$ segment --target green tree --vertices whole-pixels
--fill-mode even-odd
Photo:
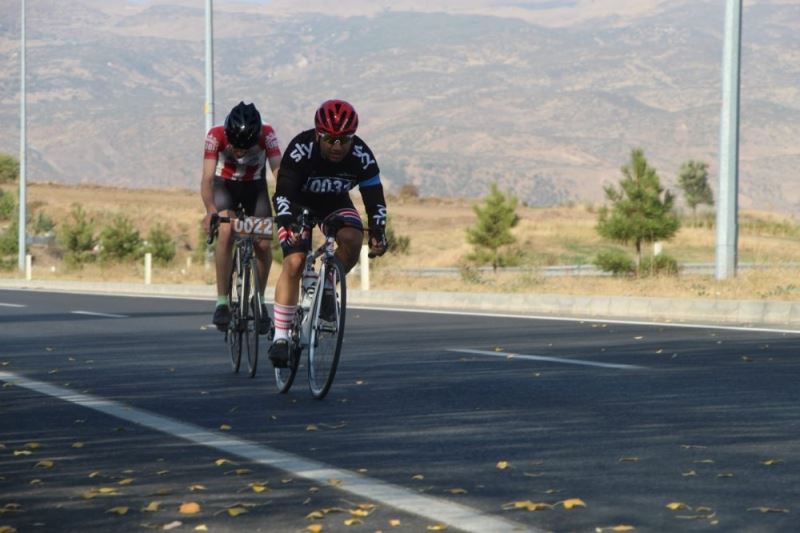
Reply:
[[[147,241],[143,251],[151,253],[155,261],[161,264],[166,264],[172,261],[176,254],[176,244],[165,225],[158,222],[155,226],[151,227],[146,240]]]
[[[619,183],[619,189],[611,185],[605,187],[605,194],[612,207],[605,205],[601,208],[596,229],[601,236],[625,244],[633,242],[636,250],[636,268],[638,273],[641,263],[641,255],[642,243],[670,239],[680,227],[680,222],[674,209],[674,198],[670,192],[663,189],[655,169],[649,166],[641,148],[632,149],[630,162],[621,168],[623,176]]]
[[[713,193],[708,182],[708,164],[704,162],[689,160],[682,164],[679,171],[679,185],[683,192],[686,203],[692,210],[693,214],[693,218],[696,217],[696,209],[698,205],[705,204],[710,206],[714,205]]]
[[[66,260],[70,263],[79,265],[94,258],[93,253],[94,248],[97,244],[97,239],[94,234],[94,223],[88,218],[86,213],[79,204],[73,204],[69,218],[62,223],[59,238],[60,243],[66,250]]]
[[[19,163],[17,159],[7,154],[0,154],[0,184],[7,183],[12,183],[17,181],[19,176]]]
[[[474,252],[469,258],[480,264],[490,263],[494,271],[511,260],[511,254],[503,254],[500,249],[517,242],[510,230],[517,225],[519,220],[516,210],[518,199],[511,194],[507,195],[498,190],[497,184],[493,183],[489,194],[484,200],[484,206],[473,206],[473,210],[478,218],[475,225],[467,228],[467,239],[469,243],[474,245]]]
[[[100,234],[101,254],[101,258],[109,260],[124,260],[137,257],[142,253],[142,242],[138,230],[136,230],[131,221],[124,215],[121,214],[114,217],[111,224],[103,229]]]

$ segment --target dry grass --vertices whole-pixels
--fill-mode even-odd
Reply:
[[[718,283],[711,275],[689,275],[636,279],[622,279],[603,277],[545,277],[535,272],[518,274],[483,274],[468,281],[460,275],[445,277],[403,276],[402,270],[426,267],[458,267],[472,248],[465,242],[465,228],[474,222],[473,201],[454,199],[393,198],[389,201],[393,227],[398,234],[411,237],[411,250],[409,255],[391,255],[374,263],[370,282],[373,289],[590,294],[786,300],[800,300],[800,269],[794,263],[800,261],[800,228],[793,219],[769,213],[748,212],[742,215],[739,243],[740,263],[756,263],[773,267],[755,270],[741,269],[736,279]],[[155,283],[214,283],[214,270],[186,262],[197,245],[202,208],[199,193],[182,190],[143,190],[115,189],[91,186],[73,187],[49,184],[30,184],[28,192],[30,214],[42,211],[59,223],[66,218],[73,204],[79,203],[98,224],[98,230],[118,213],[127,214],[144,236],[151,225],[159,221],[168,223],[179,245],[178,258],[168,267],[155,267],[153,278]],[[532,265],[589,264],[598,251],[616,246],[599,238],[594,229],[597,216],[592,206],[576,205],[550,208],[519,207],[521,222],[514,230],[521,248]],[[69,269],[52,251],[39,247],[31,247],[35,260],[34,274],[37,278],[121,281],[142,281],[142,265],[88,265],[81,269]],[[684,263],[714,263],[715,233],[709,228],[685,227],[670,242],[664,243],[664,251]],[[270,284],[276,279],[279,266],[274,264]],[[17,276],[17,272],[6,272],[4,276]]]

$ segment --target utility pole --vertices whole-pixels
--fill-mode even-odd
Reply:
[[[206,89],[205,114],[205,121],[206,133],[214,124],[214,85],[213,62],[213,9],[212,0],[206,0],[205,37],[205,67]]]
[[[716,280],[724,280],[735,276],[737,267],[738,215],[738,181],[739,135],[741,29],[742,23],[742,0],[727,0],[723,60],[721,125],[720,129],[719,184],[719,197],[716,220]]]
[[[26,33],[25,6],[25,0],[21,0],[21,29],[20,52],[21,61],[20,104],[20,149],[19,172],[19,198],[18,267],[21,272],[26,270],[26,157],[27,153],[26,136]]]

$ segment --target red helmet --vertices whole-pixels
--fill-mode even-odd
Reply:
[[[333,99],[325,101],[321,104],[315,115],[315,128],[318,133],[333,135],[351,135],[355,133],[358,126],[358,116],[352,105],[347,102],[342,100]]]

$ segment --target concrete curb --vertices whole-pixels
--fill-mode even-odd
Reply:
[[[651,298],[610,296],[579,296],[555,294],[523,294],[375,291],[349,290],[349,302],[356,305],[376,305],[434,309],[497,312],[567,316],[584,318],[633,319],[648,321],[686,321],[698,323],[781,327],[800,330],[800,302],[747,300]],[[216,290],[210,285],[111,283],[48,280],[34,281],[0,279],[0,288],[95,293],[112,293],[120,295],[139,295],[189,297],[212,300]]]

